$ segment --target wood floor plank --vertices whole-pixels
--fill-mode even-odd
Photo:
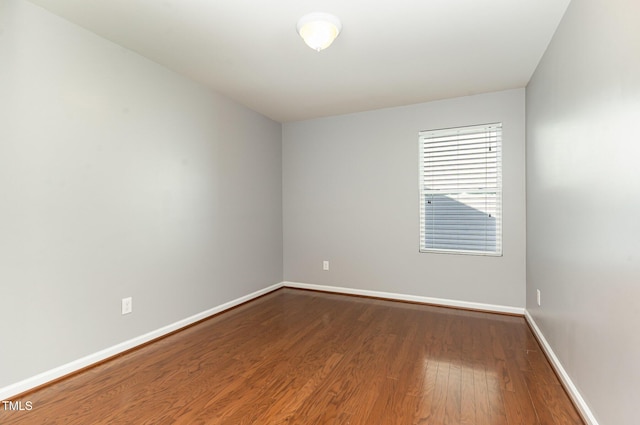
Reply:
[[[474,386],[475,386],[474,375],[473,350],[473,329],[469,320],[462,320],[461,327],[462,340],[461,351],[461,398],[461,408],[460,425],[476,425],[476,404]]]
[[[508,371],[512,385],[512,391],[505,391],[505,409],[509,424],[520,425],[534,425],[538,423],[536,414],[524,376],[520,371],[517,358],[524,355],[518,353],[526,351],[522,349],[515,353],[507,349],[507,365]]]
[[[491,425],[490,406],[489,393],[487,385],[487,378],[485,369],[481,366],[476,366],[474,369],[474,396],[476,403],[476,408],[475,412],[476,420],[476,424],[481,425]]]
[[[580,418],[523,318],[366,298],[298,290],[284,288],[136,350],[11,401],[32,402],[32,411],[0,410],[1,425],[46,424],[254,424],[321,425],[330,424],[439,425],[443,424],[478,425],[580,425]]]
[[[448,385],[449,381],[450,363],[445,359],[438,362],[438,367],[436,376],[431,409],[431,416],[433,423],[443,424],[445,421],[445,416]]]
[[[422,388],[417,393],[415,403],[416,405],[414,417],[414,424],[422,425],[430,423],[431,419],[433,399],[435,391],[436,380],[438,368],[438,361],[430,359],[426,362],[422,381]]]

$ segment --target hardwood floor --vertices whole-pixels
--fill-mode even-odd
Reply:
[[[11,401],[32,402],[31,411],[6,411],[0,405],[0,424],[18,424],[340,424],[395,425],[414,424],[507,425],[522,424],[583,424],[523,318],[305,291],[285,288],[77,375]]]

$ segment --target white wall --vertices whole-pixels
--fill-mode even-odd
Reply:
[[[21,0],[0,0],[0,322],[2,329],[0,356],[0,388],[281,281],[282,279],[281,125],[226,99],[162,67]],[[134,313],[120,316],[120,298],[133,296]]]
[[[640,118],[640,2],[633,0],[573,0],[527,90],[527,307],[600,424],[629,425],[638,423],[638,396],[640,392],[640,339],[637,333],[640,315],[640,147],[638,133]],[[536,288],[542,291],[542,304],[539,308],[535,301]]]
[[[284,278],[288,281],[518,307],[525,307],[525,224],[524,89],[520,89],[395,108],[283,124]],[[418,131],[424,130],[485,123],[503,121],[504,215],[504,257],[492,257],[419,253],[418,150]],[[330,260],[330,271],[322,271],[322,260]]]

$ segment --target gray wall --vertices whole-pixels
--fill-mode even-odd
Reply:
[[[226,99],[170,71],[24,1],[0,0],[0,322],[2,326],[0,357],[0,387],[5,386],[282,281],[281,125]],[[120,316],[120,299],[133,295],[134,314]]]
[[[289,281],[519,307],[525,305],[525,160],[524,89],[459,98],[416,105],[283,124],[284,278]],[[487,123],[503,121],[504,215],[504,257],[493,257],[419,253],[418,134],[421,130]],[[322,260],[330,260],[330,271],[322,271]]]
[[[627,425],[638,424],[638,396],[640,392],[640,339],[636,333],[640,320],[640,139],[638,131],[640,120],[640,2],[619,0],[573,0],[527,90],[527,307],[567,371],[601,424]],[[536,306],[535,289],[542,290],[542,306]]]

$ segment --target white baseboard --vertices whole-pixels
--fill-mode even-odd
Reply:
[[[524,315],[525,309],[523,308],[471,302],[445,299],[384,292],[358,289],[293,282],[284,281],[282,286],[293,288],[315,290],[315,291],[328,292],[371,297],[388,299],[393,300],[406,301],[444,306],[500,313],[504,313],[520,315]]]
[[[116,355],[146,343],[216,314],[234,307],[282,287],[283,283],[281,282],[202,312],[145,334],[63,365],[10,385],[0,389],[0,400],[7,400],[17,395],[97,363]]]
[[[528,310],[525,310],[525,318],[533,330],[547,356],[550,360],[553,367],[560,378],[567,392],[587,425],[598,425],[597,421],[587,404],[574,384],[558,358],[549,344],[533,318],[530,314]]]

